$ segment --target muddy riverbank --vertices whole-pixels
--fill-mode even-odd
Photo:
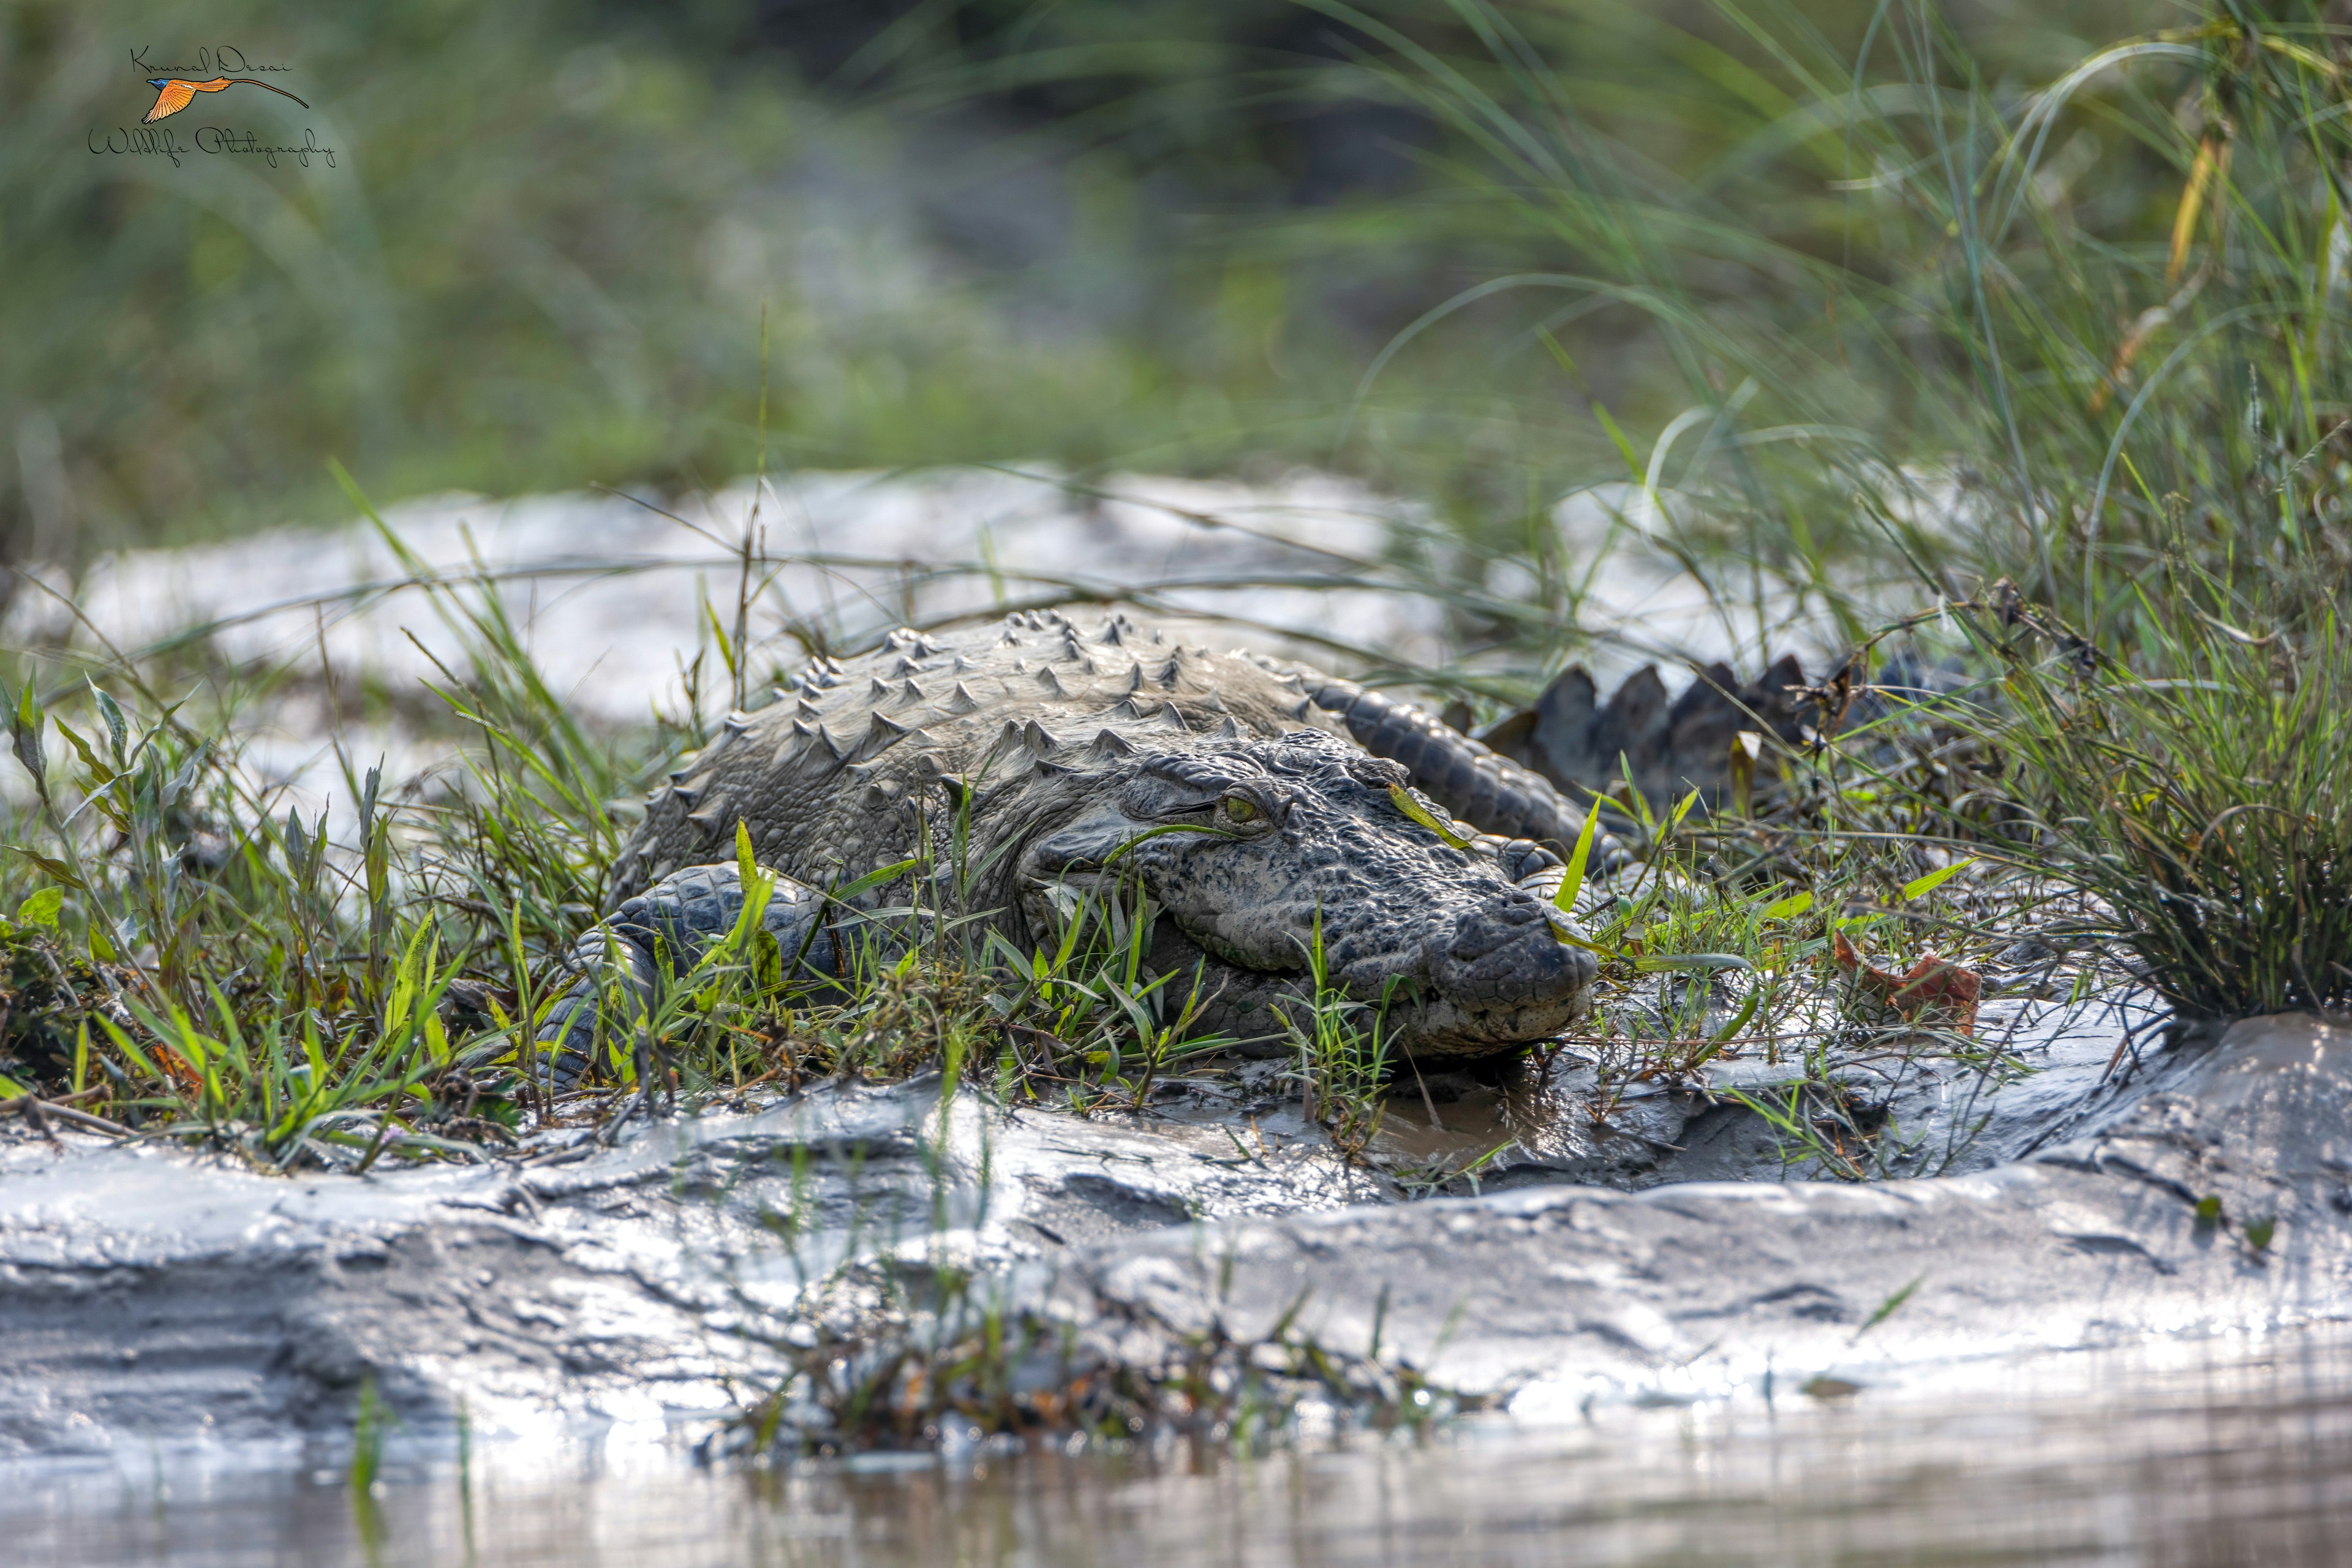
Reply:
[[[460,1407],[478,1446],[630,1427],[688,1445],[787,1373],[811,1286],[857,1266],[895,1279],[979,1278],[1034,1342],[1008,1352],[1040,1386],[1087,1371],[1154,1377],[1213,1344],[1304,1343],[1534,1419],[1616,1405],[1763,1398],[1804,1386],[1870,1391],[2063,1352],[2267,1331],[2340,1316],[2352,1231],[2352,1033],[2290,1016],[2184,1038],[2087,1093],[2105,1037],[2090,1027],[2054,1050],[1968,1173],[1873,1183],[1669,1181],[1620,1172],[1610,1187],[1555,1157],[1497,1164],[1506,1190],[1407,1203],[1380,1168],[1349,1163],[1270,1108],[1243,1124],[1005,1113],[929,1082],[819,1090],[758,1110],[637,1124],[609,1145],[587,1130],[551,1136],[499,1164],[283,1178],[156,1147],[15,1142],[0,1163],[0,1440],[16,1459],[276,1444],[347,1436],[365,1383],[418,1441],[454,1431]],[[1769,1139],[1750,1140],[1743,1174],[1778,1176]]]

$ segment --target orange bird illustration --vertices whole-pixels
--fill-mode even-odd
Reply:
[[[260,86],[291,99],[307,109],[308,103],[289,92],[257,79],[223,77],[202,82],[175,79],[150,79],[148,84],[159,89],[158,99],[143,119],[142,123],[152,123],[179,112],[188,105],[196,92],[218,92],[236,83]]]

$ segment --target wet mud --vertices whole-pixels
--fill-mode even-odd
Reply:
[[[1804,1180],[1772,1129],[1727,1093],[1770,1079],[1769,1064],[1735,1065],[1706,1086],[1637,1085],[1601,1105],[1565,1062],[1548,1079],[1403,1084],[1364,1158],[1343,1159],[1276,1076],[1173,1097],[1160,1116],[998,1110],[931,1079],[886,1088],[836,1085],[762,1108],[544,1134],[507,1163],[286,1179],[181,1150],[20,1141],[0,1150],[0,1457],[100,1457],[160,1447],[261,1447],[348,1432],[364,1383],[415,1436],[450,1430],[461,1405],[477,1442],[623,1425],[695,1436],[781,1373],[794,1300],[851,1258],[908,1270],[967,1269],[1100,1363],[1150,1369],[1210,1335],[1244,1342],[1285,1323],[1340,1355],[1378,1355],[1526,1415],[1802,1389],[1858,1390],[2059,1352],[2277,1329],[2342,1315],[2352,1236],[2352,1029],[2302,1016],[2254,1020],[2131,1050],[2115,1023],[2084,1014],[2036,1025],[2021,1053],[2037,1071],[1991,1079],[1961,1068],[1902,1075],[1885,1109],[1896,1176],[1867,1183]]]

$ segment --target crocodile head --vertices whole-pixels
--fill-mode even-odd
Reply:
[[[1392,790],[1407,781],[1405,769],[1311,730],[1269,739],[1196,742],[1177,752],[1141,752],[1060,779],[1053,809],[1022,812],[1034,826],[1014,859],[1014,881],[1033,934],[1057,928],[1086,899],[1139,886],[1158,911],[1149,961],[1181,994],[1197,966],[1203,972],[1207,1025],[1244,1037],[1280,1035],[1301,996],[1312,997],[1318,942],[1326,986],[1366,1005],[1360,1027],[1378,1017],[1391,1048],[1423,1060],[1496,1055],[1551,1037],[1587,1011],[1597,965],[1590,952],[1559,940],[1550,902],[1517,885],[1502,858],[1478,847],[1457,848],[1402,811]]]

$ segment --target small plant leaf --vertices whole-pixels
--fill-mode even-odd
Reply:
[[[1899,895],[1905,900],[1915,900],[1941,886],[1974,862],[1974,858],[1967,858],[1922,876],[1904,885]]]
[[[1628,956],[1624,952],[1569,931],[1555,921],[1552,933],[1559,941],[1586,950],[1606,958],[1622,961]]]
[[[1727,1043],[1745,1028],[1754,1016],[1759,1005],[1763,989],[1761,985],[1751,984],[1742,1005],[1729,1020],[1708,1039],[1709,1047],[1719,1047]]]
[[[881,867],[832,891],[830,897],[837,902],[854,899],[876,888],[880,887],[915,869],[920,863],[919,858],[908,858]]]
[[[1655,955],[1637,960],[1634,966],[1639,971],[1723,972],[1750,970],[1755,966],[1742,955],[1722,952],[1694,953]]]
[[[94,781],[101,785],[111,780],[116,773],[100,759],[89,743],[68,725],[59,720],[58,728],[80,758]]]
[[[22,846],[15,846],[15,850],[37,866],[46,873],[58,881],[79,889],[87,890],[84,881],[71,868],[61,861]]]
[[[1388,790],[1391,797],[1403,814],[1417,824],[1434,833],[1447,846],[1458,849],[1468,849],[1469,841],[1461,837],[1441,823],[1415,799],[1406,785],[1391,784]]]
[[[46,766],[41,737],[43,712],[32,681],[28,679],[20,691],[13,718],[12,730],[16,755],[38,785],[46,789]]]
[[[1700,799],[1700,791],[1695,787],[1687,794],[1673,810],[1667,825],[1667,833],[1670,835],[1676,830]]]
[[[1620,751],[1620,784],[1612,795],[1622,793],[1623,805],[1639,821],[1645,839],[1654,842],[1660,836],[1658,823],[1651,812],[1646,798],[1634,782],[1629,756]]]
[[[93,697],[107,727],[115,757],[121,758],[127,742],[128,726],[123,711],[110,694],[89,681]]]
[[[1890,1317],[1908,1300],[1925,1279],[1924,1274],[1916,1277],[1886,1298],[1864,1323],[1856,1331],[1853,1338],[1856,1342],[1865,1333]]]
[[[1575,902],[1584,880],[1599,820],[1597,805],[1587,808],[1583,824],[1574,845],[1560,884],[1555,895],[1554,903],[1563,913],[1573,914]]]
[[[16,913],[16,920],[21,924],[56,929],[64,899],[64,892],[61,888],[51,886],[34,892],[22,902]]]
[[[1629,438],[1602,404],[1596,399],[1590,404],[1591,410],[1617,449],[1632,473],[1638,477],[1644,471]]]

